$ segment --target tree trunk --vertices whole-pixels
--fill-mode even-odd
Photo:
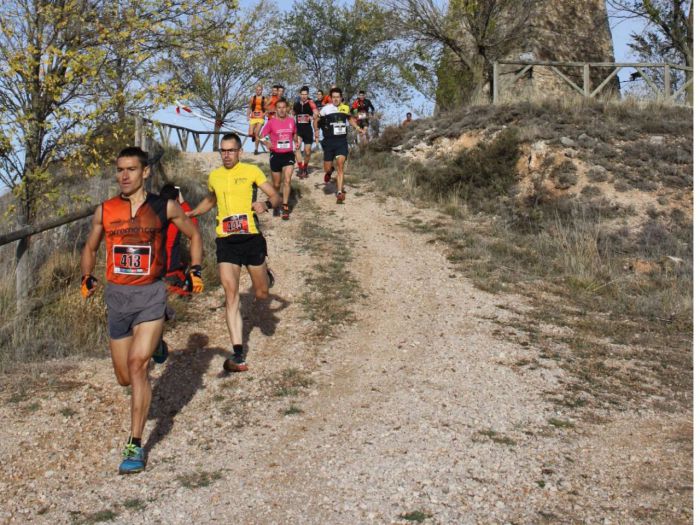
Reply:
[[[213,151],[219,151],[220,131],[222,127],[221,123],[222,119],[220,114],[216,114],[215,119],[214,131],[213,140]]]

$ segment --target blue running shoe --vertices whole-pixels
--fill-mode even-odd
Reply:
[[[127,443],[122,453],[124,458],[119,467],[119,475],[137,473],[142,472],[145,468],[145,454],[142,447],[138,447],[132,443]]]
[[[161,340],[157,348],[152,357],[155,363],[160,364],[164,363],[167,359],[169,354],[168,347],[165,341],[161,339]]]

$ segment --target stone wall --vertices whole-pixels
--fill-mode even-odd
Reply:
[[[614,62],[612,38],[605,4],[605,0],[539,0],[532,14],[529,27],[522,39],[501,59],[506,60],[523,60],[569,62]],[[513,78],[520,67],[503,65],[499,79],[499,100],[508,100],[568,96],[576,96],[576,92],[549,68],[535,67],[514,85]],[[454,55],[447,51],[441,62],[438,86],[438,107],[446,107],[464,101],[466,95],[475,90],[465,87],[461,92],[454,89],[455,79],[465,78],[464,69]],[[605,68],[591,68],[591,92],[613,71]],[[583,86],[582,68],[559,68],[579,86]],[[619,94],[619,83],[615,77],[605,89],[603,96],[614,97]],[[490,99],[490,86],[485,78],[481,100]]]

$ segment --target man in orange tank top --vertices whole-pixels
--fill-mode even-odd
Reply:
[[[131,400],[131,430],[119,469],[120,475],[141,472],[145,467],[145,455],[141,440],[151,401],[151,390],[148,374],[148,366],[152,357],[159,363],[167,358],[167,347],[162,340],[166,306],[166,288],[162,279],[166,270],[166,232],[170,221],[190,239],[190,252],[192,265],[189,271],[195,294],[204,290],[201,278],[202,239],[198,229],[176,202],[147,192],[144,187],[144,181],[150,174],[147,153],[136,147],[129,147],[119,153],[116,164],[116,177],[121,193],[97,207],[81,258],[82,285],[81,292],[86,299],[96,292],[98,280],[92,275],[95,267],[98,247],[104,237],[106,246],[106,283],[104,296],[108,314],[109,345],[115,374],[120,385],[132,387]]]
[[[255,147],[254,154],[257,155],[260,141],[259,137],[259,133],[265,121],[265,112],[267,103],[266,99],[263,95],[263,85],[257,85],[256,88],[255,95],[250,99],[248,113],[249,125],[248,136],[255,141]]]

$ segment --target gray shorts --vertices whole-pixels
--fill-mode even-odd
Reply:
[[[144,322],[160,319],[166,317],[166,306],[167,294],[165,282],[159,280],[153,283],[145,285],[121,285],[107,282],[104,295],[108,313],[108,331],[111,339],[121,339],[132,335],[134,326]]]

